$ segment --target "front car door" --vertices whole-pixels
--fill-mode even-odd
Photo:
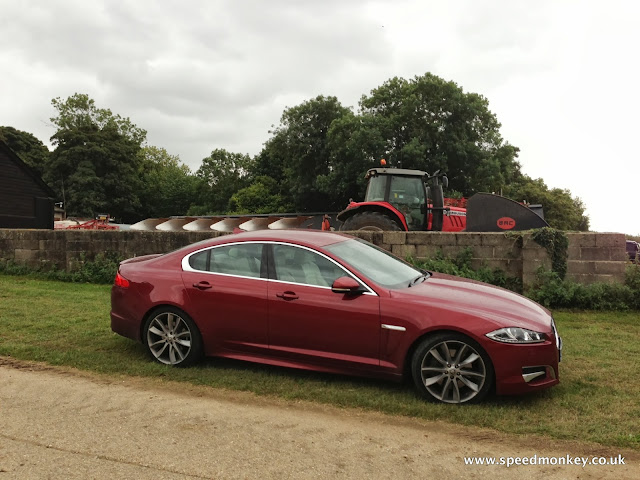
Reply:
[[[183,269],[182,278],[190,300],[187,311],[197,324],[202,335],[208,355],[234,356],[232,352],[240,352],[264,354],[268,351],[267,322],[267,277],[266,252],[262,243],[249,242],[211,247],[195,252],[184,258],[182,263]]]
[[[367,287],[365,292],[360,294],[342,294],[332,292],[331,287],[334,280],[342,276],[353,276],[332,259],[309,248],[287,244],[275,243],[268,245],[270,257],[268,290],[269,326],[269,347],[272,355],[297,362],[312,364],[317,367],[324,367],[327,371],[344,370],[364,370],[379,365],[380,317],[378,295]]]

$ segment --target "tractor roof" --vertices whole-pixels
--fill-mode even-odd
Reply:
[[[394,175],[403,176],[424,177],[428,176],[427,172],[416,170],[407,169],[391,168],[372,168],[367,171],[365,178],[369,178],[376,175]]]

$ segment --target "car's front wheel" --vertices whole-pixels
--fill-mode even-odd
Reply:
[[[193,321],[186,313],[171,307],[163,307],[150,314],[144,326],[144,340],[149,353],[160,363],[176,366],[188,366],[201,358],[203,350],[202,341],[199,330]]]
[[[474,403],[483,399],[489,391],[493,383],[494,377],[494,370],[491,362],[487,354],[477,342],[463,335],[454,333],[443,333],[426,338],[416,349],[413,355],[411,364],[413,380],[419,392],[428,399],[446,403]]]

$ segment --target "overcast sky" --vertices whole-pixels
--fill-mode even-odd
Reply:
[[[343,105],[357,108],[358,99],[393,76],[409,78],[429,72],[459,84],[466,91],[484,94],[502,125],[503,138],[521,149],[519,160],[524,172],[535,178],[542,177],[550,187],[568,188],[585,202],[593,230],[640,234],[639,190],[636,120],[640,109],[638,64],[640,1],[428,0],[234,0],[128,1],[92,0],[0,0],[0,124],[32,133],[47,144],[54,131],[48,119],[55,115],[50,99],[86,92],[100,108],[109,108],[148,131],[148,143],[165,148],[195,170],[215,147],[236,152],[258,154],[284,109],[319,95],[336,95]]]

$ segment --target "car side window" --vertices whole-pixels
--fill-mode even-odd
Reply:
[[[330,287],[336,279],[346,275],[345,271],[328,259],[316,253],[302,248],[286,245],[281,245],[277,244],[273,246],[274,265],[276,272],[276,280],[325,287]]]
[[[216,273],[258,278],[261,276],[262,244],[250,244],[248,243],[216,247],[194,254],[189,259],[189,265],[196,270],[206,271]]]

